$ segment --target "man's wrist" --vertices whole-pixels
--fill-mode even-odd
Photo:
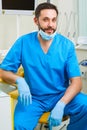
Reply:
[[[58,103],[59,104],[64,107],[66,106],[66,103],[61,100],[59,100]]]
[[[23,78],[18,76],[16,79],[15,83],[18,84],[20,82],[22,82],[20,81],[24,79]]]

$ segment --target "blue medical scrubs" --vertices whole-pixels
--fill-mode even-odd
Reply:
[[[38,120],[44,111],[51,111],[60,98],[63,96],[66,90],[69,85],[69,79],[75,77],[80,76],[80,71],[76,55],[75,49],[73,44],[70,40],[66,38],[61,35],[57,34],[53,40],[51,44],[47,53],[44,53],[43,49],[41,47],[37,36],[39,32],[34,32],[20,37],[14,44],[3,61],[0,67],[1,68],[8,71],[12,71],[12,72],[16,73],[21,64],[22,65],[24,69],[24,77],[30,88],[33,100],[31,104],[27,106],[23,106],[20,101],[20,97],[17,99],[19,100],[17,104],[15,109],[14,120],[15,130],[33,130],[36,126],[38,122]],[[66,115],[70,115],[70,124],[69,124],[67,129],[70,130],[87,130],[87,96],[84,94],[80,93],[67,105],[66,105],[64,113]]]

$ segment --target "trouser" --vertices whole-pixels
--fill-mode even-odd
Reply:
[[[34,129],[36,126],[40,117],[43,113],[43,112],[50,111],[51,111],[60,98],[63,96],[63,92],[62,94],[54,95],[47,95],[43,97],[39,96],[37,99],[34,95],[32,99],[32,104],[31,104],[27,106],[23,106],[20,101],[20,97],[18,100],[18,102],[15,109],[14,118],[14,124],[15,130],[34,130]],[[87,95],[82,93],[80,93],[76,96],[75,96],[73,100],[68,104],[66,106],[64,110],[64,115],[69,115],[70,117],[70,122],[67,128],[67,130],[87,130]]]

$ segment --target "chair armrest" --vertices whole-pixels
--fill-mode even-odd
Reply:
[[[0,78],[0,83],[2,84],[6,84],[11,85],[15,87],[17,90],[17,85],[15,84],[10,84],[6,82]]]
[[[18,95],[18,92],[16,84],[13,84],[11,85],[16,87],[16,90],[14,90],[8,93],[8,95],[10,95],[13,99],[17,99]],[[7,83],[0,78],[0,83],[3,84],[9,84]]]
[[[13,99],[17,99],[17,98],[19,94],[18,95],[18,90],[14,90],[8,93]]]
[[[5,82],[4,82],[0,77],[0,83],[7,83]]]
[[[15,84],[9,84],[11,85],[16,87],[16,90],[14,90],[8,93],[8,95],[10,95],[13,99],[17,99],[18,95],[17,85]],[[22,67],[21,66],[18,70],[17,75],[22,76],[20,77],[24,77],[24,71]],[[4,84],[8,84],[9,83],[7,83],[0,78],[0,83]]]

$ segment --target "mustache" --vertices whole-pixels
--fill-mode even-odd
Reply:
[[[44,32],[47,30],[53,30],[54,33],[55,31],[57,30],[49,26],[48,28],[43,28],[45,29],[41,28]]]

